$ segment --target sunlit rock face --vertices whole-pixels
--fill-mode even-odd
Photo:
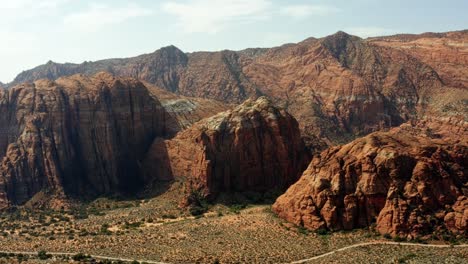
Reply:
[[[307,165],[310,157],[301,139],[297,121],[285,111],[277,108],[267,99],[263,97],[256,100],[249,100],[234,109],[200,121],[170,140],[156,140],[149,151],[144,163],[149,178],[157,177],[161,180],[169,180],[175,178],[184,178],[189,191],[195,191],[209,199],[215,198],[221,192],[265,192],[275,190],[283,190],[295,182]]]
[[[344,146],[331,148],[323,152],[313,160],[298,182],[288,189],[286,193],[279,198],[273,206],[273,211],[286,220],[313,230],[321,229],[340,230],[367,227],[375,223],[376,230],[383,234],[400,235],[413,235],[430,234],[435,230],[448,230],[456,234],[466,234],[468,219],[467,197],[468,185],[468,146],[466,142],[467,131],[466,127],[460,131],[466,139],[443,140],[436,134],[424,135],[423,131],[417,130],[413,133],[406,128],[395,129],[389,132],[377,132],[356,140]]]

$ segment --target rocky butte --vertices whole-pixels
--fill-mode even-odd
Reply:
[[[467,169],[468,161],[467,126],[458,130],[463,136],[462,140],[448,140],[449,136],[443,138],[436,132],[406,125],[388,132],[377,132],[356,140],[346,145],[330,148],[314,158],[300,180],[278,199],[272,208],[280,217],[299,225],[314,230],[322,229],[337,230],[367,227],[374,225],[376,230],[382,234],[416,237],[416,236],[448,231],[466,236],[468,228],[468,186]]]
[[[185,183],[185,206],[197,202],[193,197],[216,201],[217,196],[239,192],[267,192],[275,189],[284,190],[293,184],[272,208],[281,218],[310,229],[334,230],[373,227],[383,234],[416,236],[435,231],[466,235],[468,217],[467,198],[467,107],[468,103],[467,78],[468,56],[466,43],[468,35],[466,31],[401,35],[364,39],[341,32],[322,38],[310,38],[301,42],[267,49],[185,53],[173,46],[132,58],[70,64],[48,63],[19,74],[13,82],[0,90],[0,209],[33,201],[56,207],[66,198],[121,194],[134,194],[159,182],[180,179]],[[316,154],[311,162],[310,152]]]
[[[274,190],[284,190],[297,180],[309,161],[309,155],[301,138],[297,121],[288,112],[277,108],[264,96],[256,100],[249,100],[233,109],[203,120],[195,124],[172,139],[166,141],[157,139],[152,145],[144,162],[145,170],[149,178],[160,180],[170,180],[174,178],[185,178],[187,195],[197,194],[209,200],[213,200],[219,193],[250,192],[263,193]]]
[[[218,112],[225,107],[219,103],[212,103],[208,100],[184,98],[166,92],[164,97],[156,87],[149,88],[139,81],[129,78],[116,78],[107,73],[100,73],[91,77],[76,75],[52,81],[44,80],[18,85],[8,90],[0,90],[0,110],[2,114],[0,118],[0,208],[21,205],[31,200],[46,204],[49,198],[53,198],[48,206],[61,205],[61,200],[78,197],[83,198],[99,195],[124,194],[134,194],[146,184],[140,172],[139,163],[155,138],[171,136],[194,122]],[[156,98],[161,95],[163,104]]]

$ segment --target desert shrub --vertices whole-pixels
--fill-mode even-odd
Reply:
[[[107,224],[102,224],[101,228],[100,229],[100,233],[104,235],[111,235],[112,233],[109,229],[109,225]]]
[[[308,235],[309,231],[304,227],[303,226],[299,226],[297,229],[297,230],[300,234],[307,235]]]
[[[187,198],[187,202],[189,205],[189,210],[190,214],[194,216],[198,216],[204,214],[209,208],[209,204],[206,198],[201,191],[195,190],[196,189],[191,189]]]
[[[124,228],[127,229],[135,229],[140,227],[144,224],[142,222],[138,221],[136,222],[125,222]]]
[[[79,253],[75,255],[71,258],[75,261],[83,261],[88,259],[91,258],[89,255],[86,255],[82,253]]]
[[[41,260],[46,260],[52,257],[52,255],[50,254],[46,254],[48,253],[44,250],[42,250],[38,252],[38,258]]]
[[[329,231],[323,228],[321,228],[316,231],[317,235],[323,236],[328,235],[329,235]]]
[[[241,210],[246,208],[246,205],[244,204],[234,204],[229,207],[230,211],[236,214],[239,214]]]

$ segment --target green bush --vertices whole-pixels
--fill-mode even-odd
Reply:
[[[86,255],[82,253],[79,253],[75,255],[71,258],[75,261],[83,261],[88,259],[91,257],[88,255]]]
[[[44,250],[42,250],[38,252],[38,258],[41,260],[46,260],[51,258],[53,256],[50,254],[46,254],[48,253]]]
[[[206,208],[199,206],[193,206],[189,208],[189,211],[192,216],[199,216],[203,215],[206,211]]]
[[[101,227],[100,232],[101,234],[106,235],[112,235],[112,233],[109,229],[108,230],[109,226],[108,224],[103,224]]]
[[[230,211],[236,214],[240,214],[240,212],[241,210],[246,208],[246,205],[244,204],[234,204],[229,207]]]
[[[321,236],[329,235],[329,234],[328,230],[324,229],[325,228],[321,228],[317,230],[316,233]]]
[[[299,226],[297,229],[299,233],[304,235],[308,235],[309,232],[305,227]]]

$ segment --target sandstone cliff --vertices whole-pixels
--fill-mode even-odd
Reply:
[[[156,140],[149,151],[144,163],[146,174],[149,179],[170,180],[174,178],[184,178],[189,191],[198,193],[207,199],[212,199],[222,192],[266,192],[276,189],[280,190],[286,188],[296,181],[309,161],[308,154],[301,139],[297,123],[293,117],[283,110],[276,109],[267,98],[261,98],[255,101],[249,100],[234,109],[200,121],[170,140]]]
[[[111,59],[79,64],[66,63],[66,64],[55,63],[51,61],[45,64],[19,74],[10,85],[14,85],[26,82],[30,82],[40,79],[47,79],[54,80],[63,76],[68,76],[79,73],[90,75],[103,71],[119,76],[132,77],[153,84],[166,90],[187,96],[214,99],[230,103],[240,103],[248,98],[260,95],[255,86],[249,82],[241,70],[242,56],[235,51],[209,52],[199,52],[186,54],[174,46],[168,46],[151,53],[128,59]]]
[[[50,61],[46,64],[42,65],[30,70],[20,73],[10,85],[15,85],[26,82],[32,82],[41,79],[46,79],[53,80],[65,76],[69,76],[80,73],[87,75],[93,75],[100,72],[108,72],[118,76],[123,76],[135,78],[146,81],[171,91],[176,91],[178,86],[179,77],[181,69],[185,67],[188,62],[187,55],[173,46],[168,46],[151,53],[128,59],[111,59],[92,62],[85,62],[81,64],[75,64],[69,63],[61,64]]]
[[[213,116],[228,109],[233,107],[233,105],[223,103],[219,101],[208,99],[193,97],[189,97],[178,95],[146,82],[144,82],[145,86],[147,87],[150,94],[155,100],[159,101],[166,115],[164,122],[165,130],[167,138],[172,138],[179,132],[188,128],[195,123],[205,118]]]
[[[154,138],[165,134],[164,121],[165,115],[161,104],[149,96],[148,90],[142,83],[132,79],[117,79],[108,74],[99,74],[93,77],[87,77],[80,75],[59,79],[55,82],[43,80],[30,84],[23,84],[8,90],[0,90],[0,125],[1,129],[0,138],[0,207],[22,204],[40,192],[49,192],[63,197],[67,196],[84,197],[88,195],[122,193],[131,193],[139,188],[143,181],[138,172],[138,160],[142,158]]]
[[[140,161],[156,137],[169,138],[200,120],[226,110],[228,106],[212,100],[179,96],[150,84],[141,82],[134,79],[116,78],[110,73],[99,73],[92,77],[81,75],[75,75],[53,81],[43,80],[19,85],[6,90],[0,90],[0,162],[0,208],[25,203],[36,195],[43,197],[71,198],[110,194],[133,194],[146,184],[140,173]]]
[[[398,125],[408,120],[416,118],[423,109],[426,101],[431,94],[426,91],[440,90],[442,85],[436,72],[420,61],[398,50],[370,45],[361,39],[342,32],[320,39],[309,39],[303,42],[271,49],[258,57],[244,68],[247,76],[267,95],[286,105],[288,110],[298,121],[304,136],[312,141],[316,138],[323,139],[330,145],[347,142],[358,136],[382,129]]]
[[[338,230],[365,227],[375,224],[376,230],[383,234],[400,235],[409,234],[413,236],[427,234],[437,231],[448,230],[456,234],[467,235],[468,225],[468,207],[466,207],[468,191],[468,161],[467,126],[459,127],[462,137],[452,140],[447,137],[441,138],[440,134],[423,127],[416,129],[406,125],[388,132],[378,132],[352,142],[341,147],[334,147],[325,151],[313,160],[298,182],[279,198],[273,206],[273,210],[281,217],[293,223],[313,230],[322,229]]]
[[[430,66],[436,70],[443,81],[446,85],[459,88],[468,89],[468,45],[466,45],[468,38],[468,30],[463,31],[442,33],[429,33],[418,35],[399,35],[384,37],[373,38],[369,40],[370,43],[381,46],[391,47],[399,50],[417,58]]]
[[[310,38],[302,42],[269,49],[249,49],[237,52],[231,51],[185,53],[172,46],[161,49],[153,53],[127,59],[115,59],[79,64],[59,64],[51,62],[20,74],[13,83],[36,80],[42,78],[54,79],[61,76],[77,73],[91,74],[104,70],[120,76],[129,76],[146,81],[164,89],[181,95],[211,99],[238,104],[247,99],[265,95],[279,105],[283,106],[298,120],[302,134],[308,145],[315,149],[321,149],[328,145],[334,145],[348,142],[357,137],[385,128],[397,126],[407,121],[427,116],[451,115],[455,107],[466,105],[468,98],[466,88],[466,49],[463,45],[467,35],[465,31],[440,34],[427,34],[412,36],[398,36],[365,40],[340,32],[321,39]]]

